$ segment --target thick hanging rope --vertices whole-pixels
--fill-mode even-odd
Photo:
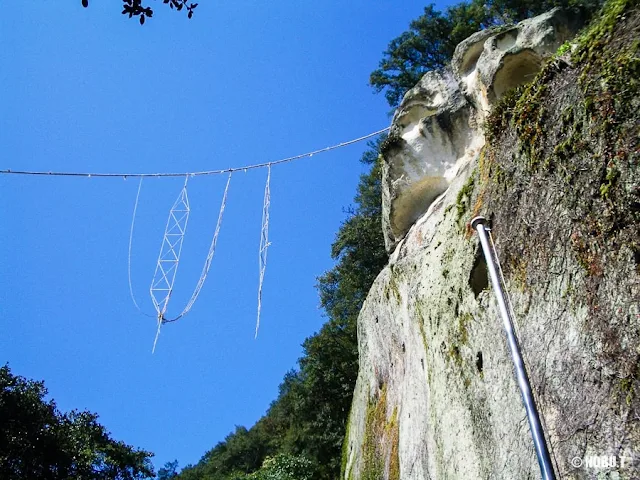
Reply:
[[[157,315],[158,326],[152,352],[153,354],[159,336],[161,327],[165,320],[164,316],[172,293],[176,275],[189,216],[190,210],[187,192],[187,182],[189,177],[186,177],[184,185],[178,197],[174,203],[170,211],[153,279],[150,288],[150,293]]]
[[[268,238],[269,218],[270,196],[270,187],[271,165],[267,165],[268,171],[264,195],[260,245],[259,252],[259,278],[258,295],[257,318],[255,333],[255,339],[257,337],[260,321],[262,290],[267,260],[267,252],[270,245]]]
[[[104,173],[70,172],[38,171],[11,170],[11,169],[0,170],[0,174],[31,175],[54,176],[93,177],[121,178],[125,179],[129,177],[177,177],[214,175],[267,167],[274,165],[293,161],[340,148],[374,137],[389,130],[389,127],[377,131],[358,138],[310,152],[289,157],[274,161],[240,167],[216,170],[178,173]]]
[[[190,311],[198,297],[207,277],[214,256],[218,238],[226,205],[228,192],[232,174],[230,173],[228,177],[223,196],[217,222],[206,260],[200,277],[192,295],[184,309],[178,316],[172,319],[164,319],[164,323],[174,322],[185,316]]]

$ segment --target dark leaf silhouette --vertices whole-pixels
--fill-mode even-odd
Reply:
[[[147,18],[153,17],[153,9],[142,4],[143,0],[122,0],[123,6],[122,15],[128,15],[130,19],[135,16],[139,18],[139,22],[143,26]],[[187,4],[187,0],[163,0],[163,4],[168,4],[170,8],[179,11],[186,10],[189,19],[193,18],[193,11],[199,5],[196,3]],[[82,0],[83,7],[88,7],[88,0]]]

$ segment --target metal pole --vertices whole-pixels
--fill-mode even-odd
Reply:
[[[517,380],[522,396],[543,480],[555,480],[555,476],[552,463],[545,439],[541,423],[519,347],[514,331],[512,319],[505,302],[505,298],[496,269],[497,257],[494,261],[485,226],[487,220],[483,217],[475,217],[471,223],[471,227],[477,230],[493,287],[503,321],[516,373]]]

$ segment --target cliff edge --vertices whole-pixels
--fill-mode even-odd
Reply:
[[[390,135],[383,147],[383,229],[391,260],[373,284],[358,319],[360,369],[344,445],[342,475],[343,479],[534,479],[540,476],[526,417],[478,240],[469,227],[470,218],[480,214],[491,220],[493,236],[515,316],[517,334],[559,478],[640,478],[640,116],[640,8],[637,0],[610,1],[594,24],[574,39],[579,24],[558,9],[512,26],[480,32],[459,45],[450,68],[429,73],[406,95],[394,117]],[[587,458],[616,458],[615,463],[586,464]]]

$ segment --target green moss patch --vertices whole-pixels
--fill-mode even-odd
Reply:
[[[393,410],[391,417],[387,420],[387,385],[384,384],[376,397],[370,399],[367,409],[364,440],[362,447],[362,464],[360,476],[361,480],[379,480],[385,477],[385,472],[390,480],[399,480],[399,427],[397,407]]]

